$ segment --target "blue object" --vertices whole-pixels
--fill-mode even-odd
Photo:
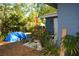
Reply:
[[[25,35],[23,32],[12,32],[6,37],[5,41],[8,42],[13,42],[20,41],[20,40],[28,38],[26,33]]]

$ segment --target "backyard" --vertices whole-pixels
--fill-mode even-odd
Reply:
[[[48,4],[36,3],[38,4],[34,3],[30,4],[26,3],[27,4],[23,3],[20,4],[16,3],[13,4],[9,3],[4,3],[6,4],[1,3],[0,6],[0,55],[6,55],[4,56],[11,55],[31,55],[29,56],[34,55],[53,55],[51,54],[55,55],[50,51],[52,51],[51,47],[52,45],[50,44],[50,40],[48,40],[49,38],[49,34],[45,27],[47,26],[45,26],[45,22],[44,18],[41,18],[39,17],[49,13],[53,13],[56,12],[56,9],[53,7],[46,5]],[[40,51],[35,48],[30,47],[22,45],[25,43],[32,42],[30,43],[34,42],[35,44],[34,40],[39,40],[41,45],[43,49]],[[21,35],[25,35],[25,32],[27,37],[26,39],[24,36]],[[17,36],[18,36],[18,34],[20,38],[14,37]],[[47,45],[48,43],[48,47]],[[31,34],[28,34],[29,33]],[[55,52],[55,49],[54,50]]]
[[[79,27],[78,22],[79,22],[78,18],[79,19],[77,13],[78,8],[75,8],[79,6],[76,4],[59,4],[49,3],[51,4],[47,3],[0,3],[0,56],[78,56],[79,54],[79,30],[78,32]],[[73,21],[72,22],[72,17],[75,20]],[[71,11],[67,11],[69,10],[71,9]],[[57,7],[58,5],[59,9]],[[75,31],[74,29],[75,27]]]

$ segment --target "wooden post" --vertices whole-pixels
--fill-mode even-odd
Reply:
[[[60,51],[60,56],[64,56],[65,54],[65,49],[63,43],[64,39],[63,36],[64,38],[67,34],[67,28],[63,28],[62,31],[62,38]]]

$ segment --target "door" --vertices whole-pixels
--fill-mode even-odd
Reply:
[[[47,31],[51,34],[54,34],[54,22],[53,17],[46,17],[46,27]]]

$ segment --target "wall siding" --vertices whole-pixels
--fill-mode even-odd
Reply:
[[[58,45],[60,46],[61,39],[62,29],[63,27],[67,28],[68,32],[68,34],[73,35],[75,35],[77,31],[78,33],[79,31],[79,4],[58,4]]]

